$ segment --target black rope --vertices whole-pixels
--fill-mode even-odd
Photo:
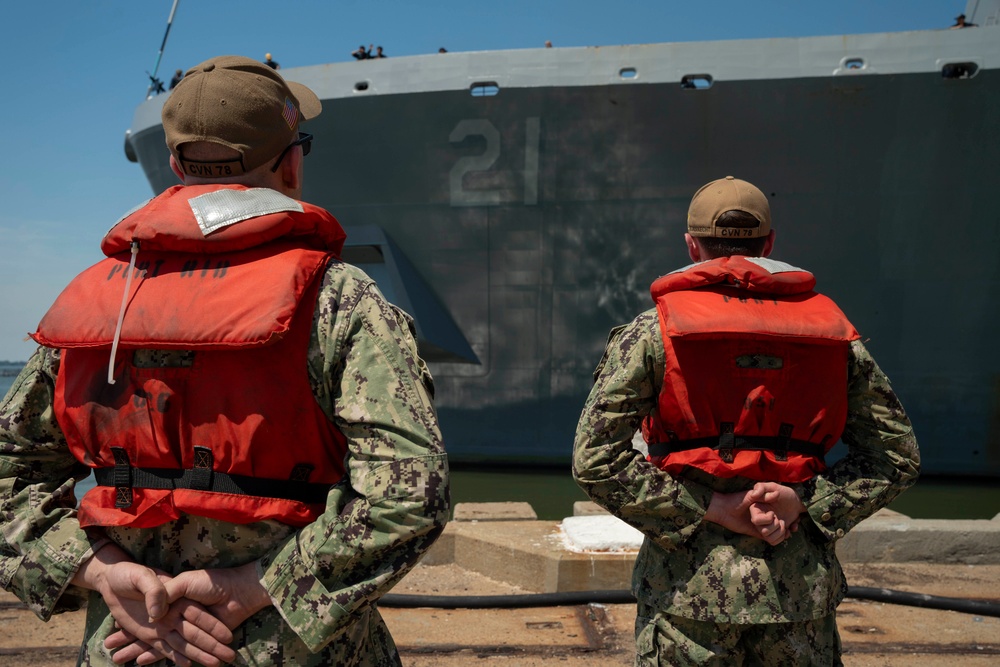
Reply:
[[[387,594],[380,599],[379,604],[384,607],[409,608],[425,607],[447,609],[458,609],[522,608],[578,605],[595,603],[606,604],[633,604],[637,601],[629,590],[595,590],[591,591],[569,591],[565,592],[500,595],[476,595],[458,596]],[[1000,617],[1000,601],[944,597],[879,588],[850,586],[846,596],[853,599],[877,601],[892,604],[955,611],[981,616]]]

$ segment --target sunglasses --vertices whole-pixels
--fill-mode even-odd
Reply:
[[[307,156],[310,152],[311,148],[311,143],[314,138],[312,134],[302,132],[298,132],[298,139],[289,144],[281,153],[271,170],[272,172],[276,172],[286,154],[295,146],[301,146],[303,156]]]

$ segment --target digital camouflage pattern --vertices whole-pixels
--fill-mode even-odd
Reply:
[[[86,665],[113,665],[101,642],[112,632],[113,620],[100,597],[69,584],[80,563],[110,538],[141,563],[175,574],[189,569],[237,566],[257,560],[260,580],[276,605],[260,611],[234,632],[241,665],[394,665],[400,662],[392,639],[376,608],[377,599],[401,579],[442,531],[449,509],[448,467],[432,402],[433,386],[429,371],[418,356],[410,317],[387,302],[367,274],[335,260],[325,274],[316,306],[308,363],[314,394],[325,412],[348,438],[348,477],[329,492],[326,513],[301,530],[270,520],[241,526],[190,515],[153,529],[81,530],[75,516],[74,485],[90,470],[72,458],[53,414],[53,389],[59,364],[59,352],[41,347],[26,365],[0,408],[0,586],[18,596],[42,619],[87,604],[86,632],[79,662]],[[190,354],[174,352],[143,353],[142,364],[182,365],[190,362]]]
[[[823,667],[842,666],[841,645],[834,614],[816,620],[792,624],[762,624],[758,625],[718,624],[662,614],[640,604],[636,620],[636,667],[731,667],[735,665]],[[795,631],[790,631],[790,625],[794,625]]]
[[[664,613],[701,621],[735,624],[772,623],[818,619],[832,613],[846,593],[846,583],[834,551],[837,540],[916,481],[920,457],[911,425],[889,382],[860,341],[852,343],[849,356],[848,417],[842,439],[849,453],[820,476],[795,487],[807,509],[798,531],[776,547],[752,537],[735,534],[713,523],[701,522],[714,491],[730,492],[752,488],[754,481],[743,478],[718,479],[696,470],[675,478],[651,465],[631,443],[643,417],[654,410],[664,373],[664,352],[655,308],[612,331],[579,422],[574,449],[574,477],[592,499],[645,534],[633,573],[633,591],[640,603]]]

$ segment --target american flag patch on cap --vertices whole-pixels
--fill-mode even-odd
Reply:
[[[287,97],[285,99],[285,103],[282,115],[290,129],[294,129],[296,125],[298,114],[297,110],[293,102]]]

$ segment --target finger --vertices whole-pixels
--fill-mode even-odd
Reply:
[[[113,653],[112,660],[117,664],[125,664],[131,661],[136,660],[147,654],[161,658],[158,653],[153,652],[148,645],[142,642],[133,642],[126,645]]]
[[[184,620],[219,643],[228,644],[233,641],[233,635],[229,627],[217,617],[198,604],[188,604],[183,606],[181,613]]]
[[[180,667],[188,667],[193,661],[206,667],[216,667],[223,662],[232,662],[237,656],[233,650],[204,630],[191,622],[180,617],[177,609],[172,609],[168,617],[169,622],[159,622],[153,629],[154,635],[146,638],[149,646],[161,659],[165,657],[173,661]],[[182,601],[174,606],[199,606],[189,601]],[[205,617],[201,622],[208,624],[206,618],[212,618],[207,612],[203,612]],[[221,625],[226,635],[232,637],[228,629]]]
[[[209,667],[217,667],[219,660],[197,647],[190,644],[177,630],[184,622],[178,611],[170,609],[159,621],[148,622],[143,618],[146,613],[145,601],[140,599],[133,602],[126,600],[118,600],[115,606],[116,615],[128,633],[146,643],[159,657],[171,660],[180,667],[190,667],[193,659]],[[143,652],[134,650],[125,650],[121,660]],[[117,642],[120,638],[116,637],[113,641]],[[129,607],[134,608],[130,613]]]
[[[204,656],[209,656],[215,659],[215,664],[222,662],[232,662],[236,657],[236,653],[227,645],[232,639],[231,631],[209,614],[205,613],[204,616],[212,618],[224,634],[229,639],[224,641],[217,638],[199,626],[185,620],[181,625],[180,635],[187,643],[187,647],[184,651],[187,656],[202,664],[209,665]]]
[[[149,650],[136,658],[135,661],[137,665],[151,665],[164,659],[164,657],[157,652],[152,650]]]
[[[105,639],[104,644],[105,648],[112,650],[126,646],[137,641],[137,638],[133,635],[123,630],[119,630],[110,635]]]
[[[771,504],[777,503],[781,497],[781,492],[779,487],[775,485],[769,488],[763,495],[762,502],[765,502]]]
[[[178,637],[182,637],[183,655],[200,665],[207,667],[219,667],[225,661],[231,662],[235,657],[235,653],[228,647],[212,640],[209,642],[205,642],[203,632],[200,638],[202,642],[210,644],[214,649],[227,657],[226,661],[213,652],[204,649],[196,643],[187,640],[182,633],[175,633]],[[177,642],[176,637],[171,637],[171,641]],[[190,626],[186,630],[190,631]]]
[[[158,638],[150,643],[153,649],[175,663],[179,667],[191,667],[192,661],[189,656],[209,667],[218,667],[218,662],[211,656],[204,653],[195,647],[191,647],[177,631],[171,631],[162,639]]]
[[[772,495],[781,489],[781,485],[775,482],[758,482],[754,488],[760,495]]]
[[[125,655],[122,659],[133,654],[137,657],[148,652],[154,652],[161,660],[165,658],[173,662],[179,667],[191,667],[192,662],[185,653],[188,648],[187,644],[174,628],[181,622],[174,613],[169,613],[165,620],[152,625],[138,628],[136,632],[141,635],[143,639],[137,639],[135,644],[146,644],[141,650],[130,650],[126,647],[119,650],[115,655],[116,657],[124,651]],[[194,655],[201,657],[199,653],[192,651]]]
[[[163,656],[174,659],[176,655],[181,655],[203,665],[211,666],[235,660],[237,654],[226,645],[234,639],[228,627],[199,604],[186,598],[172,604],[170,612],[164,619],[156,623],[151,638],[147,632],[142,635],[150,645]]]
[[[167,592],[157,573],[153,570],[148,568],[131,568],[130,572],[133,585],[143,596],[148,615],[151,622],[163,616],[168,609]]]
[[[773,546],[779,544],[787,537],[786,526],[784,522],[779,520],[767,538],[768,542]]]
[[[138,662],[140,657],[145,661],[141,664],[151,664],[160,660],[166,659],[168,663],[180,667],[192,667],[192,661],[182,654],[170,649],[165,643],[162,649],[158,648],[152,648],[148,651],[142,653],[134,659]],[[114,657],[116,664],[128,664],[126,660],[119,663],[117,652]],[[217,663],[211,667],[219,667]],[[127,649],[121,649],[119,653]]]
[[[171,603],[187,596],[190,582],[190,578],[185,578],[184,573],[170,581],[165,583],[165,588],[167,592],[168,598]]]

